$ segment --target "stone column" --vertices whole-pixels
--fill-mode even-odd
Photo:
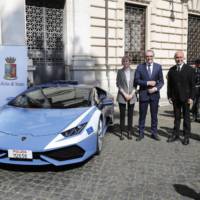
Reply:
[[[74,23],[73,12],[73,7],[74,3],[72,2],[75,0],[66,0],[65,4],[63,18],[64,16],[63,27],[63,33],[64,51],[65,69],[65,76],[67,80],[71,79],[70,73],[70,69],[72,66],[73,45],[74,29],[73,28]]]
[[[4,1],[0,0],[0,45],[2,45],[2,14],[4,6]]]
[[[90,69],[94,67],[94,63],[92,60],[91,56],[90,31],[90,1],[88,0],[80,0],[72,1],[70,0],[65,3],[69,5],[66,5],[66,11],[67,13],[65,25],[66,25],[65,35],[68,35],[65,39],[66,52],[67,62],[70,65],[71,79],[79,80],[79,82],[83,82],[86,83],[95,80],[94,72],[88,71],[88,69]]]
[[[1,44],[4,45],[25,45],[25,0],[0,0],[0,5],[1,25],[1,29],[0,27],[1,33]]]

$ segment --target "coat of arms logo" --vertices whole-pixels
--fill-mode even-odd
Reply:
[[[5,64],[5,72],[4,79],[9,80],[13,80],[17,79],[17,75],[16,74],[17,70],[17,66],[15,62],[16,60],[16,58],[12,57],[8,57],[6,58],[5,59],[6,63]]]

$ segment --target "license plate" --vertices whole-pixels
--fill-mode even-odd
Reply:
[[[17,150],[9,149],[8,152],[8,156],[9,158],[18,159],[26,159],[24,160],[29,159],[27,160],[33,159],[33,155],[31,150]]]

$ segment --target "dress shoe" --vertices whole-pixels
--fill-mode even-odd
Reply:
[[[122,136],[120,136],[120,140],[124,140],[124,137]]]
[[[175,135],[173,135],[169,137],[167,141],[167,142],[171,143],[169,142],[173,142],[179,139],[179,136]]]
[[[183,141],[182,142],[183,145],[188,145],[189,143],[189,138],[188,137],[184,137]]]
[[[127,137],[130,141],[132,139],[131,132],[129,130],[128,134],[128,137]]]
[[[140,136],[136,138],[136,141],[141,141],[144,137],[145,136]]]
[[[121,131],[120,140],[124,140],[123,133]]]
[[[151,135],[151,138],[157,141],[160,141],[161,140],[159,136],[157,135]]]

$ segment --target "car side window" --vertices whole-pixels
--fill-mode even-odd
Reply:
[[[101,100],[107,97],[107,95],[106,91],[105,91],[102,89],[98,87],[94,88],[96,89],[99,100]]]

